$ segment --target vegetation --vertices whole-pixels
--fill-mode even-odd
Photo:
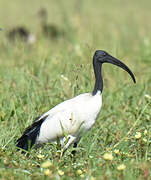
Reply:
[[[98,0],[93,1],[89,0],[57,1],[47,0],[43,1],[37,0],[16,1],[4,0],[0,0],[0,27],[4,29],[0,33],[0,142],[0,179],[37,179],[88,179],[92,180],[99,179],[124,179],[128,180],[143,179],[150,179],[151,159],[151,73],[150,64],[151,66],[151,36],[150,32],[151,26],[150,19],[151,13],[150,9],[151,3],[149,0],[144,1],[130,0],[125,1],[117,0],[112,1]],[[61,152],[57,146],[51,143],[44,146],[38,149],[32,149],[30,153],[25,156],[16,150],[15,143],[27,126],[39,115],[45,112],[57,104],[65,100],[73,97],[81,93],[92,91],[94,84],[94,77],[92,63],[92,58],[93,54],[96,49],[101,49],[105,50],[122,61],[129,66],[136,76],[137,84],[135,85],[127,73],[112,65],[106,64],[103,65],[104,88],[103,95],[103,105],[99,118],[94,126],[81,140],[78,146],[76,156],[71,156],[72,147],[69,148],[62,157]],[[48,11],[48,23],[53,23],[59,28],[64,30],[64,36],[54,39],[43,36],[37,12],[44,6]],[[7,38],[6,34],[12,27],[16,27],[22,25],[26,26],[36,37],[36,41],[33,45],[19,41],[12,43]]]

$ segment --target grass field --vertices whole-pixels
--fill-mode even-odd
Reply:
[[[27,179],[79,179],[98,180],[119,179],[126,180],[151,179],[151,67],[151,22],[150,24],[151,13],[150,9],[151,3],[149,0],[144,1],[130,0],[125,1],[117,0],[110,1],[102,0],[97,0],[93,1],[89,0],[58,1],[48,0],[43,1],[37,0],[15,1],[5,0],[0,0],[0,25],[3,29],[0,33],[0,179]],[[63,157],[60,156],[61,152],[54,144],[48,144],[38,150],[32,149],[30,153],[26,156],[16,151],[15,142],[20,136],[27,126],[39,115],[61,102],[82,93],[92,91],[94,84],[94,77],[92,63],[92,58],[93,54],[96,49],[103,49],[110,53],[128,65],[135,75],[137,83],[134,84],[128,74],[115,66],[106,64],[103,67],[103,77],[104,81],[103,102],[101,113],[95,125],[81,140],[78,146],[76,156],[71,156],[72,146],[67,150]],[[60,28],[64,29],[66,35],[56,40],[45,38],[41,32],[41,28],[37,13],[42,6],[48,9],[48,22],[56,24]],[[19,41],[14,44],[9,42],[6,36],[8,30],[19,25],[25,25],[32,33],[36,34],[37,39],[35,44],[31,45],[26,44]]]

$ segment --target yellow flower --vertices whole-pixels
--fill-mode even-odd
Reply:
[[[148,133],[147,130],[144,130],[144,135],[146,135]]]
[[[142,141],[147,142],[147,139],[145,138],[142,139],[144,140]]]
[[[84,178],[84,174],[81,174],[80,177],[83,178]]]
[[[58,170],[58,174],[61,176],[65,175],[63,174],[65,173],[61,170]]]
[[[125,137],[125,142],[129,141],[128,140],[128,137]]]
[[[39,154],[36,156],[40,159],[43,159],[45,156],[41,154]]]
[[[135,137],[136,139],[140,139],[141,137],[141,133],[140,132],[136,132]]]
[[[115,149],[114,152],[115,154],[119,154],[119,149]]]
[[[92,176],[90,180],[95,180],[97,179]]]
[[[103,156],[104,159],[107,160],[111,160],[109,161],[113,160],[113,156],[112,153],[105,153]]]
[[[53,165],[52,164],[50,161],[44,161],[46,162],[42,163],[41,167],[43,168],[47,168]]]
[[[118,166],[117,165],[117,170],[121,171],[125,169],[127,167],[123,164],[122,164]]]
[[[82,170],[78,169],[80,170],[77,170],[77,174],[80,175],[83,173]]]
[[[44,170],[44,174],[47,175],[51,175],[51,171],[49,169],[45,169],[47,170]]]

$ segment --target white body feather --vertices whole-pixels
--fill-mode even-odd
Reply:
[[[48,116],[42,124],[41,126],[39,135],[37,139],[36,143],[45,143],[50,141],[54,141],[58,138],[60,138],[62,144],[64,147],[64,135],[67,134],[71,139],[71,140],[66,147],[66,148],[71,144],[74,142],[78,141],[81,136],[81,133],[84,133],[90,129],[94,124],[100,112],[102,104],[102,96],[101,91],[98,91],[96,95],[93,96],[91,93],[85,93],[68,100],[65,101],[59,104],[47,112],[43,114],[40,118],[44,117],[44,116],[48,115]]]

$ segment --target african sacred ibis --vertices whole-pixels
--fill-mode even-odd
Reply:
[[[95,76],[95,85],[94,89],[92,93],[87,93],[81,94],[71,99],[65,101],[59,104],[47,112],[38,117],[32,125],[27,128],[23,134],[17,141],[17,147],[21,148],[26,150],[35,144],[39,144],[46,143],[50,141],[55,142],[59,139],[62,146],[64,151],[72,144],[76,144],[84,133],[91,129],[95,122],[100,112],[102,104],[103,81],[101,71],[102,73],[102,63],[109,63],[113,64],[122,68],[129,73],[135,83],[136,83],[135,78],[133,74],[129,68],[123,63],[117,59],[113,57],[106,52],[102,50],[97,50],[93,57],[93,65]],[[68,137],[68,141],[66,144],[65,132]]]

